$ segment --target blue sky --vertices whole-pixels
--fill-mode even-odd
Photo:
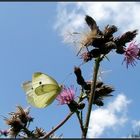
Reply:
[[[1,89],[0,108],[0,114],[6,117],[8,112],[14,111],[16,105],[20,105],[24,107],[28,106],[24,92],[20,86],[23,82],[31,79],[33,73],[39,71],[50,75],[56,79],[60,83],[64,80],[67,75],[72,72],[75,65],[79,65],[82,61],[76,55],[77,50],[75,45],[69,44],[70,40],[66,40],[66,33],[73,31],[77,31],[80,32],[82,27],[85,26],[84,19],[85,15],[88,14],[97,20],[96,21],[103,29],[108,23],[115,24],[119,27],[119,32],[120,34],[130,29],[139,29],[139,22],[140,16],[138,15],[139,5],[138,3],[120,3],[112,2],[114,3],[105,2],[107,3],[99,2],[85,3],[79,2],[71,3],[39,2],[27,2],[29,3],[21,2],[0,2],[0,49],[1,47],[0,62],[1,66],[0,73],[0,85]],[[105,99],[105,105],[102,109],[97,107],[93,107],[90,131],[88,135],[90,137],[127,137],[132,131],[140,126],[140,115],[138,112],[139,101],[140,97],[139,93],[140,89],[139,85],[140,77],[139,75],[140,63],[138,62],[136,67],[127,69],[125,65],[122,66],[123,56],[112,53],[109,56],[110,62],[106,60],[100,65],[103,71],[112,70],[102,75],[102,79],[106,84],[110,84],[114,86],[116,90],[113,94],[114,96],[110,99]],[[31,108],[31,114],[35,119],[31,125],[31,129],[35,128],[36,126],[41,127],[48,131],[54,126],[58,124],[68,114],[69,110],[66,106],[58,106],[56,101],[48,107],[43,109]],[[68,138],[73,137],[80,137],[81,135],[79,125],[75,116],[73,116],[61,129],[56,132],[57,136],[63,133],[63,136]],[[91,62],[82,66],[83,75],[87,80],[91,79],[92,73],[92,62]],[[70,75],[65,82],[66,85],[73,85],[77,88],[79,88],[77,84],[76,85],[75,75]],[[8,128],[0,118],[0,129]],[[96,116],[100,115],[104,117],[94,122]],[[138,42],[140,41],[139,36],[136,38]],[[130,15],[131,19],[126,16],[126,15]],[[121,15],[118,11],[122,10]],[[108,122],[104,119],[111,120]],[[110,106],[114,107],[113,110]]]

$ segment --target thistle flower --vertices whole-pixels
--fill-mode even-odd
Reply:
[[[34,132],[35,137],[38,138],[39,138],[45,135],[45,133],[43,129],[41,128],[36,127],[35,131]]]
[[[88,62],[88,61],[92,60],[92,57],[90,53],[89,52],[85,52],[81,54],[81,59],[85,60],[84,61],[84,62]]]
[[[12,116],[12,117],[8,119],[9,118],[5,118],[5,123],[10,126],[13,127],[17,127],[22,128],[23,124],[20,119],[16,116]]]
[[[62,91],[57,97],[56,99],[58,100],[60,105],[66,104],[70,104],[73,100],[74,102],[75,96],[75,92],[73,87],[69,88],[64,87]]]
[[[24,109],[20,106],[17,106],[17,111],[15,112],[8,113],[11,115],[16,117],[22,122],[24,126],[26,126],[28,122],[29,122],[29,123],[33,121],[33,118],[29,115],[30,111],[30,107],[28,107]]]
[[[86,34],[83,38],[81,42],[82,42],[83,45],[87,47],[91,45],[92,45],[93,42],[96,38],[98,33],[98,29],[99,30],[95,20],[91,17],[87,15],[86,14],[85,20],[88,26],[90,27],[91,31]]]
[[[22,122],[23,123],[26,125],[29,120],[29,122],[33,119],[29,116],[30,108],[29,107],[25,109],[24,110],[21,106],[17,106],[17,112],[14,114],[18,115],[18,116]]]
[[[82,54],[81,55],[81,59],[85,60],[84,61],[84,62],[88,62],[89,61],[93,59],[91,58],[94,58],[99,57],[101,53],[100,49],[92,49],[91,51],[85,52]]]
[[[136,64],[136,59],[139,59],[139,55],[138,57],[140,48],[138,48],[139,44],[135,44],[135,42],[131,42],[127,48],[125,48],[125,54],[124,52],[125,57],[123,61],[124,62],[125,60],[126,63],[127,69],[129,65],[135,66]]]
[[[8,114],[12,115],[8,118],[4,117],[6,118],[4,119],[6,124],[10,126],[9,131],[9,136],[14,137],[15,137],[21,132],[25,132],[29,137],[31,134],[31,132],[27,131],[27,128],[25,127],[28,127],[31,121],[32,123],[33,119],[29,114],[29,107],[25,109],[24,110],[21,106],[17,106],[17,108],[16,112],[11,112]]]
[[[87,47],[91,46],[93,42],[96,38],[96,33],[97,35],[96,31],[90,31],[84,34],[83,35],[80,42],[81,42],[82,46],[83,47]]]
[[[7,130],[0,130],[0,137],[2,135],[6,137],[8,136],[9,131]]]
[[[89,46],[93,46],[99,48],[100,48],[101,45],[102,47],[102,41],[104,40],[103,33],[102,33],[97,25],[95,20],[91,17],[87,15],[86,14],[85,20],[87,24],[90,28],[91,30],[87,32],[82,35],[80,40],[80,44],[82,44],[79,51],[77,55],[79,54],[83,47],[84,49],[85,47],[88,48]]]
[[[20,132],[23,127],[23,123],[21,121],[18,117],[14,115],[13,117],[12,115],[12,117],[8,119],[9,118],[5,118],[5,120],[6,124],[10,126],[9,133],[10,136],[15,137],[16,137],[19,132]]]

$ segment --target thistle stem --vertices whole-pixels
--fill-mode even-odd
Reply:
[[[59,124],[52,130],[48,133],[42,137],[42,139],[49,138],[50,135],[52,134],[64,124],[74,113],[75,112],[70,112],[62,122],[59,123],[61,124]]]
[[[29,128],[27,128],[23,126],[22,125],[23,130],[27,135],[29,137],[33,137],[34,139],[34,134],[29,130],[27,129]]]
[[[96,60],[95,58],[95,62],[93,74],[93,79],[91,85],[90,97],[89,98],[88,109],[85,122],[84,131],[82,135],[82,138],[86,138],[89,124],[90,117],[93,101],[94,101],[95,93],[96,84],[98,71],[99,70],[100,62],[101,60],[99,56]]]
[[[82,119],[81,119],[78,111],[77,110],[76,114],[79,121],[79,122],[81,129],[81,130],[83,134],[84,130]]]

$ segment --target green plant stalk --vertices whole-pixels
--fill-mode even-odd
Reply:
[[[89,124],[90,116],[91,112],[94,99],[95,95],[95,90],[96,86],[97,76],[100,64],[101,59],[100,58],[99,56],[96,60],[95,58],[95,62],[93,74],[93,78],[91,86],[91,90],[89,99],[88,108],[88,109],[85,122],[83,136],[82,134],[82,138],[86,138]]]
[[[81,119],[78,111],[77,110],[76,114],[79,121],[79,122],[81,129],[83,135],[84,129],[82,119]]]
[[[29,130],[27,130],[29,129],[23,126],[22,127],[23,131],[24,131],[30,139],[30,137],[34,138],[36,136]]]

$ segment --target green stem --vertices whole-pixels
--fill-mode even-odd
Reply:
[[[34,136],[31,131],[29,131],[26,127],[22,128],[24,129],[24,132],[29,136],[27,137],[33,136],[34,138]]]
[[[94,72],[93,76],[93,80],[92,81],[90,95],[89,100],[88,109],[87,113],[86,118],[84,129],[84,132],[82,136],[84,138],[86,138],[89,124],[90,117],[92,106],[94,100],[95,94],[96,85],[98,70],[99,70],[100,62],[101,60],[99,56],[96,60],[95,58],[95,64],[93,74]]]
[[[82,119],[81,119],[78,111],[77,110],[76,114],[79,121],[82,132],[83,135],[84,129]]]
[[[59,123],[61,124],[59,124],[52,130],[48,133],[41,138],[43,139],[50,138],[48,137],[52,134],[64,124],[74,113],[75,112],[70,112],[65,119],[61,122]]]
[[[80,103],[83,99],[82,100],[83,93],[83,89],[81,89],[80,96],[79,95],[78,103]]]

